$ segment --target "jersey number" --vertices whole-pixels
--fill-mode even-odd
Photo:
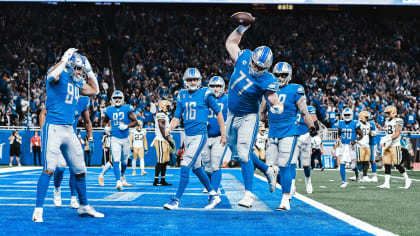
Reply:
[[[211,108],[210,110],[209,108],[210,113],[209,111],[209,115],[208,118],[212,118],[217,116],[216,115]],[[223,103],[218,103],[221,113],[223,111],[224,105]]]
[[[342,129],[342,138],[351,139],[352,133],[352,129],[348,129],[344,128],[346,129]]]
[[[238,96],[241,96],[245,90],[246,90],[253,85],[253,82],[248,78],[246,76],[241,70],[240,72],[238,72],[242,75],[235,81],[232,84],[231,89],[235,89],[233,88],[241,81],[245,79],[246,83],[242,88],[241,87],[237,93]]]
[[[388,125],[386,130],[387,134],[393,134],[393,130],[391,125]]]
[[[121,112],[117,113],[113,113],[113,122],[115,126],[119,125],[122,121],[124,118],[124,112]]]
[[[185,120],[195,120],[196,118],[196,102],[186,102],[185,105],[186,111],[185,116]]]
[[[75,98],[77,101],[79,98],[79,88],[74,86],[72,83],[68,83],[67,89],[67,93],[65,101],[65,103],[70,104],[74,103],[73,102],[73,98]]]

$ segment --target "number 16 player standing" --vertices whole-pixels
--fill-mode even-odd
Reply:
[[[242,50],[239,47],[242,36],[249,27],[241,25],[228,36],[226,43],[226,48],[235,65],[230,81],[228,93],[228,114],[226,124],[226,128],[228,144],[232,152],[232,158],[238,159],[241,163],[242,173],[244,180],[245,190],[245,194],[238,204],[244,207],[251,207],[255,197],[252,191],[254,171],[254,161],[257,168],[261,170],[268,178],[270,185],[270,189],[274,189],[275,187],[278,170],[276,167],[269,167],[259,160],[252,151],[258,130],[259,118],[259,106],[263,95],[266,95],[271,111],[276,114],[281,114],[283,110],[283,106],[280,102],[276,94],[279,84],[277,80],[272,74],[268,72],[273,60],[273,55],[271,49],[266,46],[261,46],[252,51],[248,49]]]

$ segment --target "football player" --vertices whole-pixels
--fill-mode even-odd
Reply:
[[[360,139],[362,136],[362,131],[360,128],[360,124],[357,120],[353,120],[353,111],[349,108],[344,108],[342,115],[343,120],[339,120],[338,127],[338,131],[339,139],[341,139],[341,144],[337,160],[340,165],[340,173],[342,180],[342,184],[339,186],[343,188],[347,187],[348,183],[345,178],[346,176],[345,170],[346,166],[346,163],[350,163],[350,168],[354,170],[355,172],[356,181],[359,181],[359,177],[358,168],[356,164],[356,139]]]
[[[259,129],[259,131],[257,135],[253,151],[256,156],[261,160],[265,162],[266,150],[266,146],[268,138],[268,135],[264,126],[264,123],[260,122]]]
[[[372,182],[378,182],[377,175],[376,153],[377,150],[376,125],[371,113],[369,112],[368,111],[369,116],[369,120],[371,132],[371,138],[369,139],[370,155],[370,161],[373,175],[371,179],[369,180]]]
[[[111,128],[107,126],[106,125],[102,139],[103,146],[102,146],[104,150],[103,151],[103,161],[105,164],[99,176],[98,177],[98,181],[100,186],[104,186],[104,177],[107,171],[113,166],[111,154],[110,156],[111,149],[110,151],[111,144],[110,137]]]
[[[165,137],[165,132],[169,127],[169,114],[171,105],[168,100],[160,100],[158,104],[159,111],[156,115],[155,122],[155,134],[156,136],[152,144],[156,150],[157,159],[157,163],[155,167],[155,177],[153,185],[156,186],[170,186],[173,184],[168,183],[165,178],[167,165],[168,165],[170,157],[170,145],[174,146],[169,137]],[[159,174],[161,178],[159,183]]]
[[[298,137],[298,126],[296,120],[298,110],[309,129],[310,135],[314,137],[317,133],[312,120],[309,114],[306,103],[306,99],[303,86],[296,84],[288,84],[292,77],[292,68],[287,62],[279,62],[274,66],[273,71],[274,76],[278,79],[279,85],[279,89],[276,94],[282,103],[284,110],[280,115],[268,108],[266,95],[262,102],[261,111],[261,115],[264,116],[267,109],[268,111],[269,131],[268,135],[269,139],[267,147],[267,153],[266,160],[268,164],[280,166],[280,183],[282,187],[283,196],[280,205],[275,209],[281,211],[286,211],[290,209],[292,174],[292,164],[297,164],[297,155],[294,154]]]
[[[308,126],[306,125],[305,121],[302,117],[299,111],[297,116],[298,128],[298,132],[299,138],[298,138],[294,154],[294,159],[298,159],[300,157],[304,171],[306,188],[307,193],[311,194],[313,191],[313,186],[312,188],[310,173],[311,175],[311,136],[309,132]],[[292,164],[292,175],[291,194],[295,194],[296,189],[295,185],[296,169],[296,164]],[[316,115],[316,108],[312,106],[308,106],[307,108],[310,115],[315,125],[317,120]]]
[[[132,132],[129,137],[130,143],[130,149],[133,150],[132,168],[133,170],[132,175],[135,176],[136,174],[136,166],[137,158],[141,159],[140,160],[141,175],[145,175],[148,173],[143,169],[145,168],[144,161],[144,156],[146,152],[147,154],[148,148],[146,134],[146,130],[141,128],[144,126],[142,121],[138,120],[137,123],[138,121],[136,128],[132,130]]]
[[[219,125],[216,114],[209,108],[208,121],[207,131],[208,137],[207,142],[203,149],[202,154],[202,158],[204,167],[207,174],[215,191],[218,193],[222,175],[221,172],[221,168],[225,146],[221,142],[221,133]],[[224,92],[225,87],[225,83],[222,77],[218,76],[213,76],[209,81],[209,87],[213,90],[215,95],[216,101],[223,115],[223,119],[226,120],[227,112],[227,96]]]
[[[215,191],[201,164],[201,152],[207,141],[207,135],[208,109],[211,108],[216,115],[220,129],[221,136],[220,141],[223,146],[226,144],[226,140],[223,114],[214,96],[213,90],[207,87],[200,88],[202,76],[198,69],[194,68],[187,68],[183,75],[184,85],[186,89],[181,90],[178,95],[176,109],[174,117],[171,121],[169,128],[165,131],[165,137],[170,138],[170,132],[179,124],[181,117],[184,121],[184,127],[185,137],[184,142],[186,149],[181,163],[180,178],[178,189],[175,195],[163,208],[171,210],[178,208],[179,201],[185,190],[189,180],[189,174],[190,168],[195,173],[201,182],[209,192],[209,203],[204,209],[212,209],[222,201]]]
[[[95,95],[99,93],[97,80],[90,64],[86,57],[76,53],[77,49],[69,48],[65,52],[60,61],[54,66],[48,70],[46,77],[46,95],[47,93],[46,108],[47,112],[44,123],[41,137],[44,163],[44,167],[37,184],[37,195],[36,206],[33,213],[32,220],[35,222],[43,222],[43,204],[48,188],[49,182],[56,168],[61,155],[63,155],[71,170],[75,177],[75,183],[79,198],[80,205],[78,209],[78,215],[86,215],[94,217],[105,217],[102,213],[95,211],[93,207],[89,206],[86,194],[86,166],[84,160],[82,148],[73,129],[74,115],[77,108],[77,102],[80,95]],[[83,73],[87,73],[88,83],[84,83],[83,77]]]
[[[363,182],[370,182],[370,180],[367,174],[368,169],[369,165],[369,161],[371,156],[371,151],[369,145],[370,140],[373,136],[372,135],[371,125],[369,121],[369,114],[367,111],[363,111],[359,113],[360,130],[361,128],[362,132],[362,136],[363,135],[361,139],[357,141],[357,149],[358,147],[357,158],[358,164],[362,166],[363,170],[363,178],[360,180]]]
[[[393,163],[405,179],[405,186],[401,188],[407,189],[410,187],[412,180],[408,177],[407,173],[404,168],[401,164],[402,157],[400,144],[401,138],[401,133],[403,125],[403,120],[397,117],[397,110],[395,106],[391,105],[386,107],[385,111],[385,115],[386,121],[385,120],[384,130],[387,135],[380,140],[380,145],[383,149],[383,155],[382,159],[385,167],[385,183],[377,187],[382,188],[390,188],[391,169]]]
[[[106,125],[111,127],[111,153],[113,161],[113,165],[114,175],[116,179],[116,188],[118,191],[122,191],[124,186],[133,186],[126,182],[125,171],[127,167],[130,150],[129,132],[128,128],[135,127],[137,124],[137,120],[133,112],[133,108],[129,105],[124,105],[124,94],[120,91],[116,89],[111,96],[111,101],[113,105],[106,108],[105,113],[104,121]],[[121,163],[121,171],[120,168],[120,161]]]
[[[245,194],[238,204],[244,207],[251,207],[256,196],[252,193],[253,187],[254,165],[265,174],[270,185],[270,190],[275,188],[278,171],[277,167],[270,167],[258,159],[258,158],[252,151],[258,130],[259,118],[259,107],[262,96],[266,95],[271,110],[277,114],[281,114],[283,110],[283,106],[276,94],[278,87],[278,80],[268,71],[272,64],[273,56],[271,49],[266,46],[261,46],[252,51],[248,49],[242,50],[239,47],[240,42],[243,35],[249,26],[239,25],[228,37],[225,44],[227,50],[231,58],[235,64],[235,68],[231,77],[228,92],[228,114],[226,124],[228,143],[230,149],[232,153],[232,158],[240,161],[245,188]]]

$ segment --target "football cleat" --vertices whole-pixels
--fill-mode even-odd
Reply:
[[[122,184],[121,180],[118,180],[116,185],[116,189],[119,191],[122,191],[123,189],[123,182]]]
[[[239,207],[240,206],[249,208],[252,207],[253,202],[256,197],[253,193],[249,191],[245,191],[244,197],[238,202]]]
[[[157,179],[155,179],[154,183],[153,181],[153,186],[161,186],[161,185]]]
[[[221,202],[221,201],[220,197],[216,194],[214,195],[210,195],[209,198],[209,203],[206,207],[205,205],[205,209],[212,209]]]
[[[390,185],[385,183],[379,186],[377,186],[378,188],[385,189],[389,189],[390,187]]]
[[[281,201],[281,204],[275,209],[278,211],[289,211],[291,209],[290,206],[291,199],[288,198],[283,195],[283,197]]]
[[[124,187],[129,187],[133,185],[128,183],[127,182],[125,177],[121,177],[121,180]]]
[[[362,182],[368,183],[372,181],[371,180],[368,176],[364,176],[361,181]]]
[[[354,177],[349,177],[349,180],[354,181],[356,181],[356,176],[352,176]]]
[[[71,208],[76,209],[78,209],[80,205],[79,204],[77,200],[76,196],[73,196],[72,195],[70,204]]]
[[[104,177],[103,176],[99,176],[98,179],[99,184],[100,186],[104,186]]]
[[[32,218],[33,223],[34,222],[43,222],[43,208],[38,208],[37,206],[34,210]]]
[[[208,191],[205,187],[202,192],[203,193],[208,193]]]
[[[160,182],[160,185],[163,186],[171,186],[173,185],[169,183],[164,180]]]
[[[411,186],[412,180],[408,178],[407,180],[406,178],[405,185],[404,187],[400,187],[400,188],[407,189]]]
[[[60,207],[62,206],[61,191],[60,187],[56,188],[54,188],[53,196],[53,200],[54,204],[56,207]]]
[[[377,177],[375,174],[370,180],[370,182],[374,182],[377,183],[378,181]]]
[[[98,218],[103,218],[104,216],[105,215],[101,213],[96,211],[94,208],[89,205],[84,205],[86,206],[81,206],[78,208],[78,212],[79,216],[83,217],[88,216]]]
[[[149,173],[143,170],[141,172],[141,176],[146,175]]]
[[[179,199],[174,196],[169,202],[164,205],[164,209],[171,210],[178,209],[179,203]]]
[[[342,188],[346,188],[348,185],[348,183],[346,182],[341,182],[343,183],[339,186]]]
[[[313,188],[311,183],[311,179],[309,178],[305,178],[306,190],[307,193],[310,194],[313,192]]]
[[[277,176],[279,172],[279,168],[276,166],[269,166],[266,172],[267,173],[264,173],[266,177],[269,184],[269,189],[272,194],[275,191],[277,182]]]

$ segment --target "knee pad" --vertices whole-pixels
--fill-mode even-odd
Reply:
[[[83,178],[84,178],[86,174],[85,173],[81,173],[79,174],[75,174],[76,178],[80,178],[78,179]]]
[[[391,174],[391,165],[385,165],[385,174]]]

